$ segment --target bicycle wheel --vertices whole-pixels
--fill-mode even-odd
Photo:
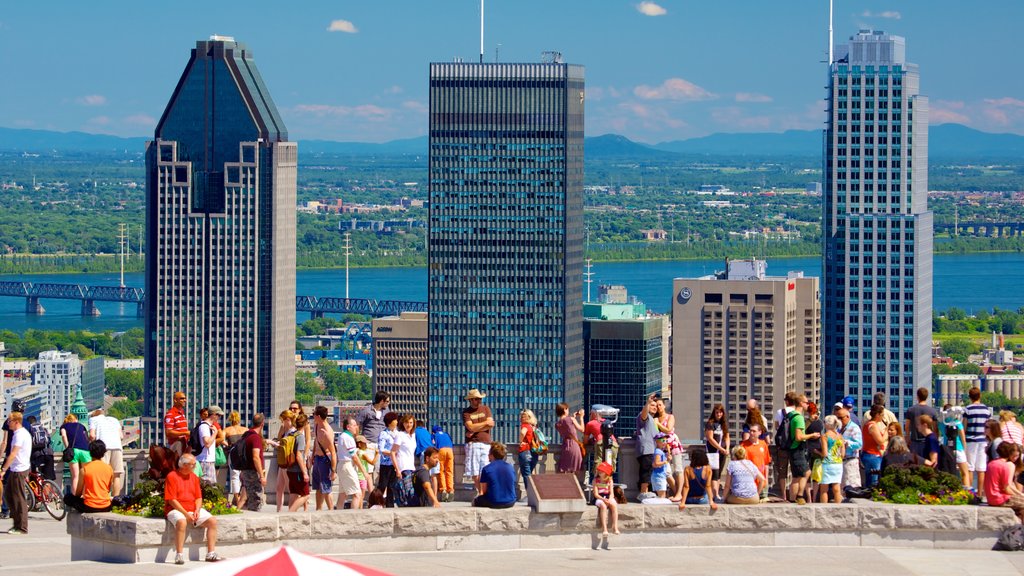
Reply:
[[[31,488],[27,482],[24,486],[24,494],[26,502],[26,509],[29,511],[34,511],[38,502],[36,496]]]
[[[56,483],[47,479],[41,488],[41,494],[43,498],[43,505],[52,518],[58,521],[63,520],[66,514],[66,511],[60,490]]]

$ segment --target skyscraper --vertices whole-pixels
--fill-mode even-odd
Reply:
[[[146,149],[147,218],[144,415],[144,442],[161,439],[161,415],[170,406],[172,392],[180,389],[188,395],[190,424],[201,406],[212,404],[240,412],[245,422],[256,412],[273,413],[287,404],[294,392],[296,144],[287,141],[287,131],[257,69],[250,49],[228,37],[216,37],[198,42]]]
[[[824,151],[824,315],[825,335],[824,394],[826,404],[852,394],[861,412],[869,406],[874,392],[885,392],[891,409],[899,415],[912,404],[915,387],[930,387],[930,357],[932,306],[932,213],[927,210],[928,127],[928,100],[919,94],[919,67],[906,61],[904,38],[864,29],[836,49],[836,59],[830,65],[827,124]]]
[[[374,357],[373,364],[373,392],[384,391],[390,394],[390,409],[402,413],[410,413],[418,420],[427,420],[428,388],[427,368],[428,360],[427,333],[427,314],[422,312],[403,312],[398,316],[379,318],[372,320]]]
[[[462,433],[461,413],[467,391],[476,388],[485,393],[496,422],[495,441],[517,440],[518,413],[529,407],[544,421],[553,418],[555,405],[563,400],[578,408],[582,402],[582,319],[584,67],[564,63],[556,55],[551,62],[515,64],[435,63],[430,65],[428,289],[429,307],[429,420],[448,426],[457,439]]]

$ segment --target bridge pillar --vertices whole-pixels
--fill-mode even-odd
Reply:
[[[144,318],[145,316],[145,304],[144,302],[140,302],[138,303],[137,304],[137,318]]]
[[[45,312],[45,308],[41,304],[38,297],[32,296],[26,297],[26,306],[25,313],[31,315],[41,315]]]
[[[81,316],[96,317],[100,316],[100,311],[95,304],[94,300],[86,299],[82,301]]]
[[[323,318],[325,314],[324,312],[320,311],[313,311],[309,314],[311,314],[311,319],[316,319]]]

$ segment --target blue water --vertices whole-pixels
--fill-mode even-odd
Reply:
[[[1020,288],[1024,266],[1024,254],[1000,253],[996,254],[940,255],[935,257],[934,304],[937,310],[957,306],[970,312],[995,307],[1010,309],[1024,308],[1024,293]],[[698,261],[632,262],[594,264],[593,294],[596,299],[597,284],[623,284],[655,312],[667,312],[671,301],[672,279],[679,277],[694,277],[712,273],[723,268],[721,260]],[[79,301],[42,300],[46,313],[38,317],[24,314],[24,299],[0,297],[0,331],[7,329],[19,332],[29,328],[56,330],[122,330],[142,325],[135,315],[135,306],[99,302],[101,317],[80,317]],[[350,270],[350,297],[426,301],[426,268],[376,268]],[[345,270],[299,271],[297,278],[297,293],[301,295],[326,296],[344,296]],[[25,280],[35,282],[76,283],[116,286],[119,280],[118,274],[55,274],[26,276],[0,275],[0,280]],[[821,276],[821,259],[814,257],[769,260],[769,275],[783,275],[790,270],[799,270],[810,276]],[[141,273],[125,274],[126,285],[141,287],[144,281]],[[305,314],[298,314],[299,321],[307,319]]]

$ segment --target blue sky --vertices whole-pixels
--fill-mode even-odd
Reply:
[[[479,0],[263,1],[230,2],[183,0],[168,2],[105,0],[68,2],[5,2],[0,11],[0,126],[99,132],[127,136],[150,135],[197,40],[213,34],[231,35],[248,44],[294,139],[379,141],[425,135],[428,62],[479,58]],[[486,7],[486,60],[517,61],[537,61],[544,50],[560,50],[568,61],[587,66],[587,135],[613,132],[650,143],[722,132],[778,131],[821,127],[828,8],[826,0],[488,0]],[[1017,38],[1024,16],[1022,0],[837,0],[835,24],[837,42],[866,26],[907,37],[908,59],[922,67],[922,92],[931,98],[932,123],[957,122],[988,131],[1024,134],[1024,84]]]

